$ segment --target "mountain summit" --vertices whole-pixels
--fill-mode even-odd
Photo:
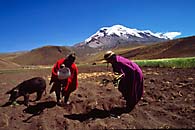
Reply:
[[[121,25],[115,25],[111,27],[105,27],[101,28],[94,34],[85,40],[85,42],[81,45],[86,45],[93,48],[110,48],[116,46],[120,44],[133,43],[146,43],[157,42],[166,40],[170,40],[174,38],[173,34],[174,36],[179,35],[181,34],[176,32],[160,33],[154,33],[149,30],[143,30],[143,31],[135,29],[128,28]],[[173,35],[168,35],[168,34],[172,34]]]

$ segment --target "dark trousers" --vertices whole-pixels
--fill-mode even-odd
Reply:
[[[63,81],[55,82],[54,82],[50,91],[51,94],[54,90],[55,91],[57,102],[59,102],[61,98],[61,96],[64,96],[64,103],[68,103],[67,102],[69,98],[70,94],[68,93],[65,94],[63,91],[65,84],[66,86],[66,82],[64,79]]]

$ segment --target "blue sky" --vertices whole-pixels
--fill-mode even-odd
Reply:
[[[181,32],[181,35],[175,38],[191,36],[195,35],[195,0],[0,0],[0,53],[30,50],[47,45],[71,46],[75,44],[83,41],[100,29],[102,27],[107,27],[119,24],[131,28],[135,28],[141,30],[150,30],[153,32]]]

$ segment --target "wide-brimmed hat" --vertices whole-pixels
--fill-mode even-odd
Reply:
[[[112,51],[107,51],[104,55],[104,59],[107,60],[113,56],[114,55],[116,54]]]

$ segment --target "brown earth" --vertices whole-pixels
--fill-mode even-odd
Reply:
[[[75,130],[108,129],[148,129],[181,128],[188,128],[195,129],[195,68],[191,69],[154,68],[142,68],[144,75],[144,95],[142,99],[130,113],[124,113],[122,108],[125,104],[125,103],[118,90],[110,82],[105,86],[101,85],[102,78],[111,79],[112,77],[111,68],[108,69],[104,66],[101,67],[97,66],[91,66],[89,67],[79,67],[79,87],[70,97],[71,103],[67,106],[62,107],[56,106],[54,94],[48,94],[50,87],[48,84],[51,71],[51,69],[17,70],[0,70],[0,99],[1,103],[0,112],[0,130],[65,130]],[[8,101],[9,95],[4,94],[9,90],[21,82],[25,80],[36,76],[40,76],[46,79],[47,85],[47,94],[43,96],[41,100],[38,103],[30,102],[31,106],[27,108],[22,104],[23,98],[19,98],[17,102],[21,105],[7,105],[6,102]],[[31,99],[35,99],[35,95],[31,95]]]

